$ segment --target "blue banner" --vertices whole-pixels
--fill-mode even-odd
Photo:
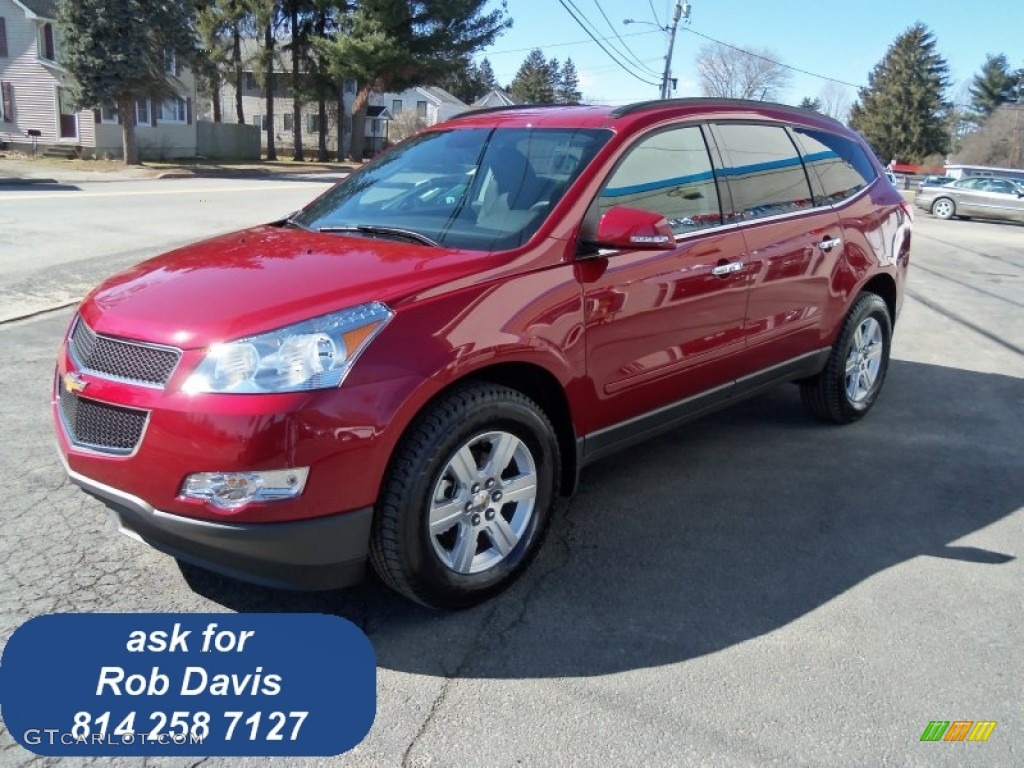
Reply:
[[[364,738],[374,721],[376,706],[376,658],[367,636],[352,623],[340,617],[316,614],[53,614],[34,618],[18,628],[8,641],[0,661],[0,715],[13,738],[26,749],[44,756],[329,756],[348,751]]]

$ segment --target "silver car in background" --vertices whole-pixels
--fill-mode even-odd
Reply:
[[[1024,184],[1007,179],[974,177],[960,180],[938,187],[926,187],[919,190],[914,201],[916,206],[942,219],[960,218],[965,219],[973,217],[1014,220],[1024,222]]]

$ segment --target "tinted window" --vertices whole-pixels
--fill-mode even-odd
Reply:
[[[987,191],[1008,194],[1016,194],[1016,188],[1009,181],[999,180],[989,180],[986,185]]]
[[[601,214],[615,205],[624,205],[657,213],[664,216],[677,234],[721,224],[721,214],[716,186],[707,148],[699,127],[691,126],[667,130],[641,139],[613,172],[601,193],[598,202]]]
[[[581,129],[501,128],[462,128],[423,134],[405,141],[352,175],[305,208],[293,221],[312,230],[331,229],[349,236],[388,237],[385,228],[407,230],[444,246],[480,250],[501,250],[520,246],[532,236],[570,185],[611,135],[606,131]]]
[[[804,168],[796,149],[784,128],[776,126],[744,124],[722,124],[717,129],[722,142],[727,166],[724,172],[729,180],[735,213],[745,219],[755,219],[805,209],[812,205],[812,195]]]
[[[956,182],[952,185],[960,189],[978,189],[984,187],[985,180],[980,178],[972,178],[968,179],[964,179]]]
[[[877,179],[877,172],[862,147],[855,142],[843,137],[825,132],[796,128],[793,132],[809,171],[816,174],[823,188],[824,200],[820,202],[837,203],[851,197]]]

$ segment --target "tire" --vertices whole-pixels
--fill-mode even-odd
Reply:
[[[941,219],[948,220],[953,218],[956,214],[956,205],[954,201],[947,197],[941,197],[932,202],[931,213]]]
[[[816,376],[801,382],[802,401],[812,414],[823,420],[841,424],[851,423],[863,417],[870,409],[879,395],[887,372],[891,348],[892,324],[888,307],[880,297],[872,293],[862,293],[856,301],[847,316],[824,369]]]
[[[481,383],[454,390],[435,402],[418,418],[397,448],[384,482],[371,533],[370,560],[385,584],[416,602],[437,609],[462,609],[477,604],[508,588],[533,559],[545,535],[558,492],[561,459],[556,435],[549,419],[536,403],[516,390],[495,384]]]

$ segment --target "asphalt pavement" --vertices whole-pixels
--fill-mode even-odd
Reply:
[[[114,532],[101,505],[64,481],[54,450],[49,409],[54,354],[73,311],[67,308],[0,326],[0,474],[8,484],[0,512],[0,639],[32,616],[55,611],[327,612],[348,618],[368,633],[378,657],[378,711],[372,731],[358,748],[338,758],[288,759],[288,766],[761,766],[1009,766],[1022,764],[1024,485],[1024,226],[940,220],[917,214],[909,293],[895,333],[894,357],[885,389],[869,418],[844,428],[818,423],[803,413],[796,387],[783,387],[586,469],[579,493],[558,517],[539,559],[512,590],[484,606],[454,615],[429,612],[394,596],[374,579],[347,591],[308,595],[252,587],[182,565]],[[929,720],[997,720],[988,743],[920,743]],[[0,766],[92,764],[32,757],[0,729]],[[268,765],[268,759],[209,759],[203,765]],[[199,761],[159,759],[146,764],[182,767]],[[141,765],[142,760],[102,760],[97,765]]]

